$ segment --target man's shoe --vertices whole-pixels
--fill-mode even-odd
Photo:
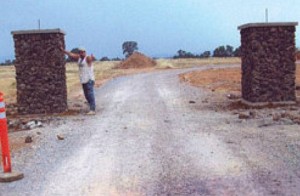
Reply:
[[[87,113],[85,114],[87,115],[95,115],[96,113],[97,112],[91,110]]]

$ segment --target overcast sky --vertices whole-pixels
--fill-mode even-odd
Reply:
[[[138,42],[139,51],[153,57],[165,57],[172,56],[180,49],[199,54],[206,50],[213,51],[217,46],[229,44],[237,48],[240,44],[240,36],[237,26],[247,23],[265,21],[265,9],[268,8],[269,14],[269,22],[300,22],[300,0],[253,0],[249,1],[241,0],[0,0],[0,11],[1,15],[0,22],[0,61],[14,58],[14,44],[10,32],[16,30],[26,30],[38,28],[38,20],[41,19],[41,29],[61,28],[66,34],[66,45],[68,50],[80,46],[84,46],[90,55],[91,52],[98,58],[105,56],[110,58],[119,57],[123,58],[121,45],[124,41],[133,40]],[[296,35],[296,44],[300,46],[299,31]]]

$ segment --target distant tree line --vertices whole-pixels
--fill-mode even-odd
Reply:
[[[199,54],[194,54],[190,52],[185,51],[181,49],[177,51],[177,54],[173,56],[174,59],[181,58],[199,58],[220,57],[240,57],[241,55],[240,47],[235,48],[229,45],[225,45],[227,46],[220,46],[214,49],[213,54],[209,51],[205,51]],[[125,41],[122,45],[123,54],[124,54],[126,58],[127,58],[134,53],[133,52],[138,50],[138,43],[135,41]],[[120,57],[112,58],[111,59],[106,56],[105,56],[97,60],[102,61],[118,61],[122,60]],[[4,62],[0,63],[0,66],[10,65],[14,65],[15,60],[5,60]],[[296,53],[298,58],[300,59],[300,48],[296,48]],[[74,48],[70,51],[73,53],[79,53],[78,48]],[[67,58],[66,61],[69,62],[73,62],[74,60],[70,58]]]
[[[16,60],[12,60],[8,59],[4,61],[5,62],[0,63],[0,66],[9,66],[14,65],[15,61]]]
[[[239,57],[241,56],[240,51],[240,47],[233,49],[235,48],[229,45],[225,45],[227,46],[220,46],[215,49],[211,55],[211,52],[209,51],[204,51],[203,53],[199,54],[194,54],[190,52],[185,51],[181,49],[177,51],[177,54],[173,57],[174,59],[181,58],[199,58],[218,57]]]
[[[125,58],[127,58],[133,54],[134,52],[138,50],[138,43],[135,41],[125,41],[124,43],[123,41],[122,48],[123,53],[125,56]],[[99,59],[95,59],[101,61],[118,61],[122,60],[122,59],[118,57],[115,58],[111,58],[111,59],[106,56],[103,57]],[[70,51],[73,53],[74,53],[78,54],[79,52],[78,48],[74,48]],[[65,60],[68,62],[74,62],[74,59],[73,59],[69,57]]]
[[[101,61],[118,61],[122,60],[122,59],[118,57],[112,58],[111,59],[105,56],[106,57],[102,57],[102,58],[98,60]]]

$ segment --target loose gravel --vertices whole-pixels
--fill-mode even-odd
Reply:
[[[25,177],[23,180],[7,184],[0,184],[0,195],[10,196],[21,195],[124,195],[300,195],[300,142],[299,125],[294,123],[274,123],[272,116],[267,114],[277,113],[280,109],[256,110],[256,118],[239,119],[239,113],[248,110],[225,110],[219,107],[220,103],[214,102],[214,93],[179,82],[178,74],[194,70],[211,68],[212,66],[182,70],[169,70],[117,78],[96,90],[97,104],[97,116],[88,116],[80,115],[62,118],[44,127],[10,134],[10,141],[15,142],[24,142],[26,137],[30,135],[33,141],[12,153],[13,169],[24,173]],[[295,108],[294,112],[300,112],[299,108]],[[59,140],[58,135],[64,138]],[[228,66],[224,65],[215,68]]]

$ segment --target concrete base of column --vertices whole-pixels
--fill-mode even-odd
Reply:
[[[10,172],[8,173],[0,173],[0,182],[11,182],[15,181],[20,180],[23,178],[24,178],[24,174],[23,173],[15,172]]]
[[[241,97],[241,102],[246,105],[253,107],[262,107],[270,105],[279,106],[294,105],[296,104],[296,101],[290,101],[274,102],[250,102],[242,98]]]

